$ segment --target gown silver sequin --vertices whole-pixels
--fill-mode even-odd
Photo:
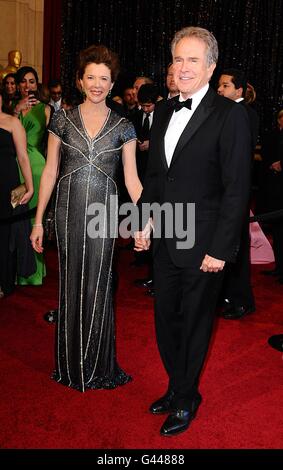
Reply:
[[[60,280],[60,290],[59,315],[56,336],[56,369],[53,377],[56,381],[81,391],[98,388],[112,388],[127,383],[131,378],[116,364],[115,327],[112,290],[112,261],[115,238],[108,235],[113,233],[113,218],[116,226],[118,218],[117,185],[122,146],[135,138],[135,132],[131,123],[110,110],[103,127],[95,138],[90,139],[84,126],[79,106],[71,110],[61,110],[53,115],[49,131],[61,139],[61,160],[55,211],[55,220],[59,254]],[[91,221],[94,217],[93,203],[99,203],[106,208],[101,226],[103,231],[99,237],[93,237],[93,226]]]

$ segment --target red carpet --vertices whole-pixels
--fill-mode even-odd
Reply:
[[[117,342],[119,363],[134,379],[130,384],[111,391],[89,391],[84,394],[62,386],[50,379],[53,366],[53,345],[54,325],[49,325],[41,318],[46,310],[57,307],[57,258],[55,249],[49,249],[46,255],[48,272],[44,287],[18,287],[13,295],[0,301],[1,315],[0,352],[1,385],[0,432],[0,449],[72,448],[91,449],[246,449],[274,449],[283,447],[283,370],[282,355],[267,344],[267,340],[270,335],[283,332],[283,288],[274,279],[261,275],[262,266],[253,266],[253,281],[257,304],[257,312],[239,321],[217,320],[212,344],[201,382],[200,390],[203,396],[203,403],[195,420],[188,431],[175,438],[162,438],[158,433],[164,417],[153,416],[147,412],[148,405],[166,390],[166,378],[159,357],[155,341],[153,318],[153,300],[144,294],[144,290],[133,286],[133,279],[144,276],[144,269],[130,266],[133,256],[131,251],[121,250],[119,256],[120,279],[117,300]]]

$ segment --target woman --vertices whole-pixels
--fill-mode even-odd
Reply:
[[[44,138],[46,130],[50,117],[50,107],[38,100],[38,76],[36,71],[31,67],[21,67],[17,72],[16,79],[21,99],[16,105],[14,111],[14,115],[18,116],[26,132],[28,147],[28,153],[32,170],[34,189],[34,194],[29,204],[30,209],[34,209],[37,205],[39,186],[41,175],[45,165],[44,150]],[[18,285],[41,285],[46,272],[42,254],[36,253],[36,272],[27,278],[23,277],[18,278]],[[31,224],[35,219],[31,217]]]
[[[3,94],[3,104],[7,110],[11,111],[14,109],[16,101],[17,88],[15,74],[13,73],[9,73],[4,77],[2,82]]]
[[[60,152],[61,156],[60,169],[55,212],[55,220],[59,251],[60,269],[60,294],[56,346],[56,369],[54,377],[58,382],[82,391],[99,388],[114,388],[129,381],[130,377],[121,370],[116,362],[114,320],[112,294],[112,260],[114,245],[114,238],[103,233],[101,237],[94,237],[89,223],[91,219],[88,214],[92,203],[97,203],[106,208],[102,225],[105,230],[108,221],[111,225],[113,213],[113,198],[115,199],[114,222],[117,223],[117,183],[121,153],[126,185],[132,200],[136,202],[140,196],[142,188],[137,175],[135,159],[136,136],[132,124],[106,106],[106,97],[112,88],[118,73],[118,58],[103,45],[91,47],[81,52],[80,56],[78,76],[85,98],[84,103],[73,109],[66,111],[62,109],[53,115],[49,131],[47,162],[42,175],[35,223],[31,236],[32,245],[38,253],[43,253],[42,242],[43,234],[42,221],[44,212],[56,181]]]
[[[3,112],[2,107],[3,99],[0,93],[0,189],[0,261],[0,297],[9,294],[14,290],[16,271],[16,256],[17,246],[11,251],[11,235],[14,222],[12,217],[14,212],[11,203],[11,191],[17,187],[20,183],[18,168],[16,158],[17,154],[20,168],[23,175],[27,190],[26,194],[22,198],[20,202],[21,205],[27,204],[33,194],[33,190],[32,175],[27,150],[26,137],[24,129],[18,119]]]

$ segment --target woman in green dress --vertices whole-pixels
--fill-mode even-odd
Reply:
[[[19,69],[16,74],[16,80],[21,98],[14,108],[14,115],[18,116],[26,132],[27,140],[27,148],[32,171],[34,188],[34,194],[29,204],[32,225],[34,221],[34,209],[37,205],[39,185],[42,172],[45,165],[44,150],[44,141],[46,129],[50,118],[50,106],[43,103],[38,100],[38,76],[36,70],[31,67],[26,66]],[[20,285],[41,285],[46,272],[45,266],[42,254],[36,253],[36,272],[27,278],[22,277],[18,277],[17,283]]]

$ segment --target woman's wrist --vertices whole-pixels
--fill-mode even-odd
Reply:
[[[33,227],[41,227],[44,225],[41,223],[35,223],[34,222]]]

